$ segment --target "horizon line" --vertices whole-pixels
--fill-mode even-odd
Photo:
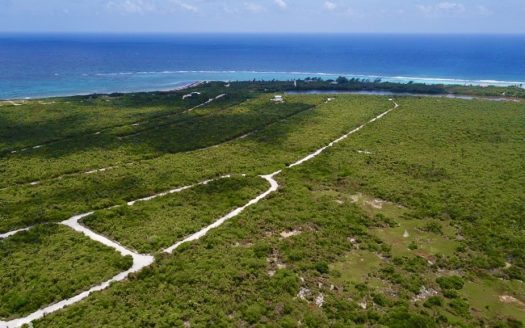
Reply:
[[[286,32],[282,31],[274,32],[265,31],[251,32],[240,32],[226,31],[222,32],[210,31],[189,31],[183,32],[155,31],[141,32],[143,31],[0,31],[0,35],[124,35],[184,35],[459,35],[483,35],[506,36],[525,36],[525,32],[325,32],[321,31],[315,32]]]

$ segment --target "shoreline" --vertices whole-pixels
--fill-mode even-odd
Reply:
[[[507,86],[489,85],[485,86],[477,85],[447,84],[434,83],[404,82],[392,82],[385,80],[381,80],[379,84],[384,83],[396,86],[411,86],[416,85],[428,87],[444,87],[443,92],[438,93],[422,92],[398,91],[380,87],[376,88],[363,87],[362,89],[348,90],[340,89],[338,85],[334,85],[328,88],[316,88],[316,85],[309,88],[291,88],[278,91],[287,94],[345,94],[368,95],[391,96],[440,97],[461,99],[468,100],[477,99],[495,101],[506,101],[521,102],[524,98],[517,96],[493,95],[487,96],[475,95],[467,93],[455,93],[447,92],[445,88],[452,88],[456,87],[465,88],[499,88],[503,90],[507,88],[517,88],[521,90],[525,90],[525,86],[511,85]],[[254,81],[248,80],[196,80],[181,82],[180,86],[167,88],[151,89],[140,89],[132,91],[105,91],[46,96],[4,99],[0,98],[0,107],[7,105],[21,106],[28,101],[41,101],[62,98],[102,95],[121,94],[130,95],[128,94],[149,93],[175,92],[194,88],[207,83],[251,83]],[[255,83],[292,83],[296,81],[310,82],[307,80],[256,80]],[[374,84],[377,82],[363,82],[363,84]],[[329,82],[325,80],[322,82]]]
[[[150,93],[157,92],[171,92],[180,91],[198,86],[207,81],[200,80],[194,80],[196,81],[181,82],[180,86],[174,88],[156,89],[142,89],[134,91],[121,91],[117,90],[113,91],[98,91],[90,92],[70,93],[66,93],[59,95],[41,95],[32,97],[14,98],[0,98],[0,107],[2,102],[9,103],[13,104],[13,102],[36,101],[61,98],[65,98],[81,96],[101,95],[120,94]],[[20,103],[15,106],[21,105]]]
[[[150,75],[203,74],[221,75],[222,74],[252,74],[246,79],[236,79],[239,81],[248,81],[257,78],[253,75],[269,75],[270,81],[274,75],[286,76],[278,80],[288,80],[301,79],[307,77],[318,77],[326,79],[342,76],[349,78],[370,79],[382,79],[383,81],[397,83],[407,83],[411,81],[415,83],[442,84],[453,85],[494,86],[513,86],[525,84],[525,76],[522,81],[504,79],[503,80],[490,78],[441,77],[423,76],[387,75],[380,75],[376,73],[362,74],[364,73],[338,72],[293,71],[237,70],[166,70],[162,71],[131,71],[115,72],[87,74],[86,76],[96,76],[100,77],[109,76],[113,77],[118,76],[130,76],[137,75],[141,76]],[[222,80],[224,79],[218,78],[214,80]]]
[[[378,80],[384,82],[403,85],[408,84],[423,84],[429,86],[446,86],[451,87],[455,86],[468,87],[498,87],[502,88],[513,87],[525,89],[525,81],[514,81],[483,79],[450,78],[436,77],[387,76],[344,73],[304,72],[266,71],[244,71],[224,70],[220,71],[194,70],[181,70],[177,71],[154,71],[101,73],[93,74],[93,76],[116,77],[127,78],[131,76],[142,77],[158,75],[159,78],[174,75],[185,74],[187,79],[169,82],[176,87],[161,86],[143,87],[130,87],[126,89],[110,88],[103,90],[79,91],[48,93],[44,93],[30,96],[0,97],[0,101],[12,101],[37,100],[78,96],[85,96],[97,94],[104,94],[121,93],[126,94],[146,92],[167,92],[188,89],[193,84],[205,81],[224,82],[250,82],[254,80],[268,82],[274,81],[285,82],[310,78],[320,78],[324,80],[334,80],[341,76],[350,79],[356,79],[373,81]]]

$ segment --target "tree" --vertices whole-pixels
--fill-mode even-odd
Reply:
[[[349,82],[348,78],[347,78],[343,76],[339,76],[336,80],[337,83],[340,84],[347,84]]]

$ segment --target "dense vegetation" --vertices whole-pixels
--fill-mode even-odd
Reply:
[[[299,96],[292,99],[284,106],[268,104],[267,95],[239,105],[234,97],[226,96],[207,106],[175,117],[170,117],[168,122],[155,120],[136,126],[121,127],[118,132],[112,129],[100,135],[92,134],[71,138],[46,146],[6,156],[1,161],[1,172],[5,175],[4,186],[19,183],[28,183],[38,180],[79,172],[85,172],[95,169],[120,165],[140,160],[154,158],[167,154],[195,150],[211,146],[234,139],[276,121],[313,107],[315,103],[302,103]],[[48,167],[47,171],[41,168]]]
[[[266,181],[258,177],[233,177],[216,181],[148,202],[140,202],[131,207],[126,206],[99,212],[85,219],[85,224],[92,229],[142,253],[155,252],[167,247],[208,225],[218,218],[232,210],[243,205],[268,188]]]
[[[173,93],[136,94],[120,95],[99,95],[65,98],[58,98],[47,101],[34,100],[25,102],[20,106],[6,105],[0,106],[0,111],[2,118],[0,125],[0,151],[4,155],[15,149],[45,144],[98,132],[117,127],[181,112],[207,100],[207,93],[182,100],[182,91]],[[147,96],[147,101],[142,100]]]
[[[427,327],[472,326],[522,327],[525,320],[525,233],[525,142],[525,110],[524,103],[418,97],[396,97],[400,107],[302,166],[287,169],[288,165],[392,107],[387,97],[344,95],[286,95],[284,104],[270,104],[271,95],[260,92],[282,89],[286,82],[231,84],[228,93],[238,101],[207,106],[191,113],[169,118],[207,127],[193,137],[191,128],[163,128],[147,130],[164,144],[174,135],[173,150],[104,172],[72,175],[57,180],[45,178],[65,172],[59,167],[51,176],[44,173],[48,168],[34,163],[32,170],[20,170],[26,177],[8,180],[0,194],[0,232],[34,223],[62,220],[76,213],[103,208],[224,174],[236,174],[234,178],[221,180],[148,202],[101,211],[85,219],[85,224],[123,244],[142,251],[155,252],[220,217],[268,187],[265,181],[255,176],[280,170],[278,191],[198,241],[186,244],[170,255],[157,253],[155,263],[130,279],[34,323],[34,327],[82,327],[91,326],[132,327],[227,327],[231,326],[304,327],[347,326]],[[74,168],[77,162],[70,160],[77,151],[71,148],[55,158]],[[236,125],[248,121],[255,133],[235,140],[246,131]],[[225,93],[220,82],[201,87],[204,92],[209,88],[218,94]],[[13,185],[20,181],[31,181],[44,178],[39,185]],[[225,113],[225,119],[217,125],[207,119]],[[250,119],[227,121],[241,112]],[[85,164],[93,160],[85,153],[77,159]],[[82,274],[75,272],[69,279],[83,282]],[[128,145],[135,151],[143,146],[139,142]],[[28,159],[41,156],[37,152],[26,155]],[[37,255],[33,261],[45,261],[45,256]],[[98,259],[98,253],[82,256]]]
[[[324,157],[320,160],[329,160],[333,168],[345,166],[343,173],[351,183],[359,183],[362,189],[378,197],[398,202],[413,208],[415,217],[423,219],[429,217],[452,221],[460,226],[460,234],[468,237],[466,242],[470,249],[476,249],[482,252],[473,254],[465,250],[460,262],[473,263],[476,267],[493,268],[504,266],[504,261],[510,261],[521,267],[525,267],[525,237],[518,231],[523,231],[525,207],[524,171],[525,145],[522,138],[525,133],[525,113],[522,105],[512,104],[495,105],[485,101],[458,101],[439,99],[420,101],[408,99],[399,101],[401,106],[395,116],[397,120],[386,120],[379,123],[377,129],[367,129],[343,145],[350,149],[366,149],[372,155],[348,157],[347,155]]]
[[[303,111],[285,120],[278,120],[253,134],[245,138],[198,151],[169,154],[95,174],[82,174],[42,182],[37,185],[26,185],[0,190],[0,231],[2,232],[40,222],[51,222],[60,221],[73,215],[95,209],[100,209],[174,188],[230,173],[247,174],[262,174],[274,171],[327,143],[388,108],[392,105],[380,97],[344,97],[349,101],[324,103],[325,97],[307,97],[309,103],[321,103],[313,110]],[[31,174],[30,181],[37,180],[36,176],[55,168],[40,165],[37,171],[25,171],[26,174]],[[280,104],[276,110],[286,114],[286,107],[296,107],[295,102]],[[74,166],[77,162],[68,161],[68,165]],[[267,94],[264,98],[269,103]],[[172,133],[167,128],[165,133]]]
[[[131,258],[123,257],[118,253],[75,232],[66,227],[55,225],[43,225],[19,234],[5,240],[0,240],[0,315],[0,319],[8,319],[31,313],[41,307],[70,297],[96,284],[108,279],[131,266]]]
[[[520,86],[499,87],[495,86],[452,85],[413,83],[398,83],[382,81],[382,79],[370,80],[355,78],[349,79],[342,76],[335,80],[324,80],[320,78],[307,78],[303,80],[284,82],[273,81],[269,82],[261,81],[253,83],[261,90],[276,92],[277,91],[309,91],[313,90],[330,91],[346,91],[350,92],[367,91],[383,91],[397,93],[406,93],[434,95],[460,95],[478,97],[489,97],[513,99],[514,98],[525,98],[525,90],[522,85]],[[238,85],[243,86],[245,82],[239,82]]]

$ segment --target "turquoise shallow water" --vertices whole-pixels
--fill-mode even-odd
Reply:
[[[244,35],[191,35],[0,35],[0,98],[6,99],[79,94],[98,92],[168,90],[196,80],[231,80],[274,79],[285,80],[309,77],[335,78],[340,75],[372,79],[379,78],[390,81],[457,84],[498,85],[519,85],[525,82],[525,36],[440,35]]]

